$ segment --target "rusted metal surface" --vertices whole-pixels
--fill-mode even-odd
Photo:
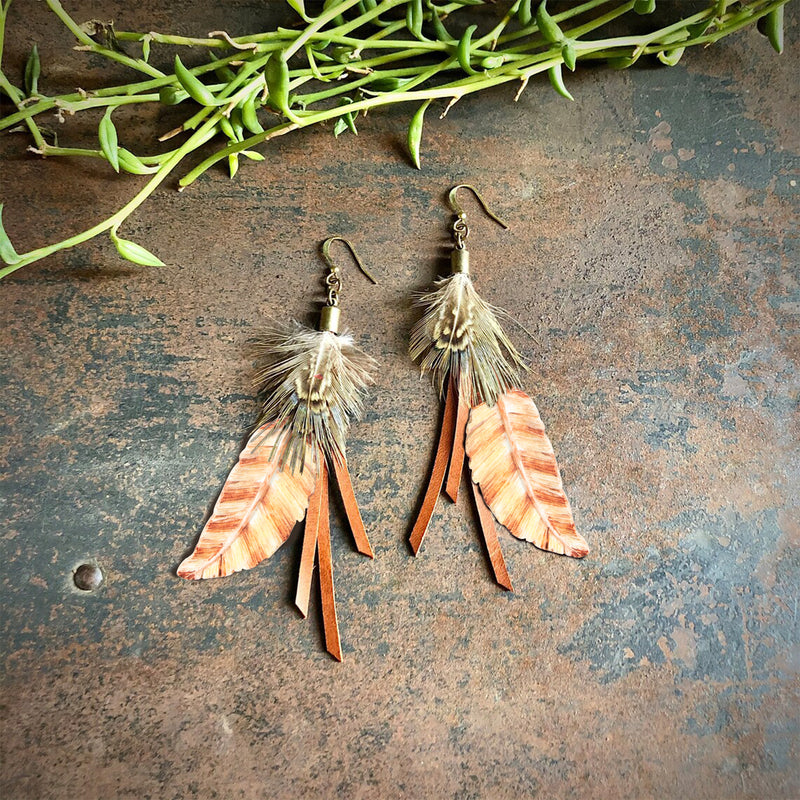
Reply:
[[[754,32],[688,55],[675,69],[579,70],[570,83],[574,105],[536,81],[515,105],[506,90],[464,100],[425,129],[423,171],[411,170],[400,154],[408,108],[368,116],[357,139],[318,129],[273,141],[265,163],[243,165],[234,181],[217,171],[181,195],[165,190],[130,221],[125,233],[165,258],[167,269],[138,269],[119,262],[103,240],[20,271],[0,286],[2,557],[2,798],[90,798],[432,797],[439,798],[797,798],[798,772],[798,454],[797,15],[793,7],[783,58]],[[186,582],[174,575],[211,507],[257,413],[243,344],[264,317],[311,319],[318,291],[318,243],[332,233],[347,236],[381,283],[351,282],[343,307],[358,344],[381,362],[366,414],[347,440],[353,482],[376,560],[356,556],[341,507],[332,503],[332,547],[344,662],[336,665],[324,651],[318,607],[304,625],[293,604],[301,545],[299,532],[265,564],[222,580]],[[515,593],[493,583],[467,491],[436,513],[422,558],[412,559],[405,540],[436,440],[437,398],[405,355],[416,313],[410,296],[447,270],[445,191],[460,180],[473,183],[511,226],[509,233],[476,221],[470,245],[479,292],[527,328],[506,327],[532,366],[526,380],[556,448],[578,528],[592,549],[582,561],[551,556],[500,532]],[[99,165],[31,159],[20,136],[1,137],[4,222],[20,250],[54,240],[93,223],[129,197],[139,178],[114,179]],[[9,57],[18,59],[39,35],[46,85],[73,86],[86,60],[38,3],[20,2]],[[262,13],[261,3],[214,11],[181,4],[165,9],[148,1],[112,10],[121,28],[241,31]],[[171,127],[167,111],[132,125],[132,145]],[[100,566],[105,581],[92,593],[77,589],[72,576],[82,563]],[[90,142],[94,131],[68,119],[61,142]],[[94,5],[74,3],[76,17],[103,16]],[[90,58],[84,89],[105,68]]]

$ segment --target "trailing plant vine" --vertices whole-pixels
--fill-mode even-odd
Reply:
[[[783,9],[788,0],[711,0],[707,7],[682,18],[683,4],[664,4],[675,18],[641,35],[608,35],[609,24],[620,30],[632,15],[646,16],[656,10],[656,0],[587,0],[551,14],[544,1],[535,8],[530,0],[489,4],[494,16],[487,30],[480,31],[469,8],[487,4],[482,0],[329,0],[313,15],[303,0],[285,0],[300,24],[234,38],[220,30],[199,38],[148,32],[116,31],[112,25],[95,20],[79,25],[57,0],[45,0],[48,7],[77,39],[77,48],[119,63],[140,74],[136,82],[55,96],[45,93],[37,47],[31,51],[19,86],[10,79],[3,64],[2,54],[11,0],[0,0],[0,91],[14,108],[0,119],[0,131],[26,127],[33,141],[29,150],[40,157],[84,157],[106,161],[113,170],[149,177],[125,206],[88,229],[53,244],[18,254],[3,227],[0,207],[0,278],[49,255],[107,233],[123,258],[141,265],[162,265],[160,259],[140,245],[118,235],[122,224],[188,157],[212,139],[220,143],[219,149],[177,179],[182,191],[220,161],[234,178],[242,157],[262,162],[261,145],[292,131],[333,120],[333,134],[356,133],[357,117],[379,107],[400,103],[416,104],[408,130],[407,145],[411,160],[419,168],[425,112],[436,100],[445,103],[442,114],[467,95],[503,84],[516,84],[516,100],[534,76],[547,72],[553,89],[571,100],[566,73],[587,61],[601,61],[616,69],[631,67],[641,57],[653,56],[666,65],[675,65],[689,46],[707,45],[755,23],[779,53],[783,47]],[[123,104],[181,105],[187,109],[183,124],[159,137],[159,141],[180,143],[157,155],[138,155],[120,145],[113,113]],[[105,108],[98,130],[98,148],[64,147],[47,134],[41,120],[45,114],[73,114]],[[150,63],[154,47],[178,49],[170,73]],[[206,50],[205,62],[191,67],[183,62],[197,61],[196,50]]]

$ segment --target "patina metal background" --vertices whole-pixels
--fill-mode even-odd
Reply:
[[[675,68],[581,69],[568,83],[577,101],[570,104],[537,80],[515,105],[509,88],[465,100],[426,127],[422,172],[411,170],[401,151],[410,108],[391,109],[363,120],[358,138],[318,128],[273,142],[263,164],[245,163],[235,181],[215,170],[182,195],[165,188],[125,226],[125,233],[165,258],[167,269],[138,269],[119,261],[105,239],[22,270],[0,285],[3,666],[2,798],[523,798],[794,798],[798,796],[798,252],[797,221],[798,91],[797,24],[791,22],[782,58],[754,30],[687,57]],[[342,307],[359,343],[382,363],[366,414],[350,436],[353,478],[377,559],[359,558],[335,515],[332,546],[346,661],[338,666],[322,650],[317,609],[302,623],[290,602],[300,550],[297,536],[266,564],[227,579],[193,584],[176,578],[174,568],[191,547],[256,414],[243,344],[266,317],[310,319],[321,294],[318,243],[331,233],[350,236],[381,285],[347,273]],[[411,558],[404,537],[429,465],[438,413],[434,393],[406,357],[407,334],[417,315],[409,299],[445,267],[445,190],[464,179],[480,186],[512,231],[476,218],[471,246],[478,289],[528,329],[508,328],[532,364],[525,388],[535,397],[557,451],[578,526],[593,550],[583,562],[556,557],[502,535],[516,594],[506,594],[491,581],[466,493],[455,507],[442,502],[419,559]],[[7,229],[20,250],[54,241],[100,219],[129,197],[141,179],[112,176],[106,165],[29,158],[23,136],[2,137],[2,188]],[[105,63],[70,51],[72,39],[37,2],[17,0],[8,59],[21,66],[32,41],[40,42],[47,90],[91,87],[110,73]],[[83,0],[68,4],[77,18],[114,17],[122,29],[247,32],[266,17],[261,3],[241,2],[227,9],[180,3],[98,7]],[[173,120],[168,112],[117,112],[124,143],[143,148]],[[97,593],[79,593],[71,571],[87,559],[102,565],[107,581]],[[90,142],[97,120],[65,123],[61,142]]]

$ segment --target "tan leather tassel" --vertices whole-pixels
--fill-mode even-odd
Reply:
[[[448,389],[438,445],[430,478],[421,507],[408,542],[416,556],[426,533],[442,487],[452,446],[457,413],[457,394],[454,383],[451,379]]]
[[[498,538],[495,522],[491,512],[483,499],[478,486],[470,480],[474,499],[477,508],[481,531],[483,536],[493,573],[496,581],[500,586],[509,591],[513,591],[513,588]]]
[[[451,381],[451,388],[456,392],[458,404],[452,450],[445,489],[447,495],[455,504],[457,500],[461,479],[465,454],[465,437],[470,408],[461,391],[457,388],[455,381]]]
[[[322,489],[326,471],[323,462],[323,457],[320,453],[320,461],[321,465],[318,469],[314,491],[310,499],[305,525],[304,535],[300,566],[299,570],[295,603],[303,618],[307,618],[310,599],[311,585],[318,541],[319,523],[321,515]]]
[[[329,516],[328,474],[326,466],[322,471],[322,487],[318,536],[318,557],[324,633],[327,651],[338,661],[342,661],[342,656],[335,602]]]
[[[374,554],[370,545],[359,509],[356,500],[345,457],[338,458],[334,456],[333,463],[340,494],[358,552],[374,559]]]

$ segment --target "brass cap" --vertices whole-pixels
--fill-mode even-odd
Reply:
[[[453,274],[460,273],[469,274],[470,269],[469,264],[469,251],[465,249],[460,249],[456,248],[451,251],[451,271]]]
[[[340,314],[340,308],[337,306],[323,306],[320,316],[319,331],[327,331],[338,334]]]

